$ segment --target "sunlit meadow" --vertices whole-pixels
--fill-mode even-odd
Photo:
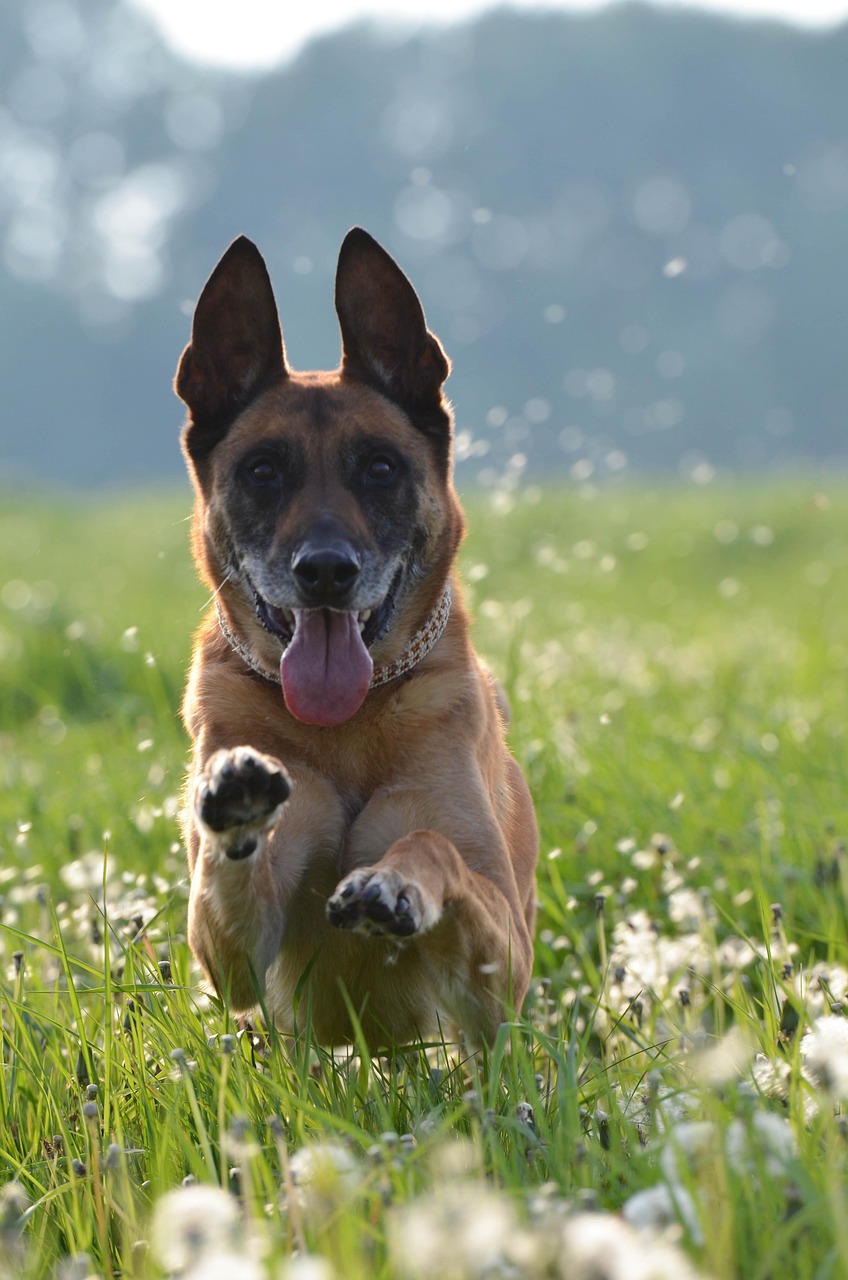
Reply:
[[[0,1276],[30,1280],[184,1276],[194,1280],[549,1277],[576,1280],[835,1278],[848,1274],[845,1105],[848,1100],[848,1009],[846,727],[848,723],[848,490],[836,484],[541,489],[515,484],[470,499],[463,573],[476,617],[475,639],[508,690],[513,708],[511,743],[530,779],[542,828],[536,978],[522,1018],[508,1017],[486,1053],[434,1041],[378,1058],[279,1041],[259,1016],[245,1025],[206,994],[185,942],[186,874],[176,826],[187,747],[176,713],[192,635],[206,602],[187,558],[186,494],[80,502],[5,499],[0,510],[0,966],[3,1050],[0,1096]]]

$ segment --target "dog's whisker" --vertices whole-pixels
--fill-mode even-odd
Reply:
[[[220,592],[233,576],[235,571],[232,570],[225,575],[222,581],[216,589],[200,608],[200,612],[204,612],[208,608],[215,602]]]

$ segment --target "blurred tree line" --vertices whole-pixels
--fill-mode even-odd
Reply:
[[[841,464],[848,411],[845,298],[848,288],[848,27],[816,36],[772,23],[745,23],[630,3],[587,16],[499,10],[459,26],[402,35],[364,24],[312,42],[293,63],[263,76],[232,75],[180,62],[134,9],[104,0],[31,0],[0,8],[0,378],[2,382],[0,461],[6,482],[122,483],[181,474],[177,435],[182,414],[169,383],[188,330],[192,301],[224,247],[241,231],[260,244],[274,280],[291,362],[297,367],[332,367],[339,356],[331,284],[339,242],[354,222],[369,228],[408,270],[456,367],[448,387],[456,406],[463,479],[492,483],[506,475],[565,473],[582,482],[639,471],[671,470],[707,480],[715,470]]]

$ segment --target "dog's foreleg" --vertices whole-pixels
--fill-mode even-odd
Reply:
[[[528,926],[508,869],[501,884],[468,866],[452,842],[433,830],[417,830],[395,841],[376,865],[356,868],[340,882],[327,904],[327,919],[337,927],[389,940],[410,940],[425,953],[427,968],[432,974],[441,1008],[475,1040],[490,1039],[500,1022],[521,1006],[529,984],[532,964],[532,943]],[[508,868],[506,853],[498,864]]]
[[[237,1011],[252,1007],[262,996],[267,968],[279,952],[284,919],[282,889],[267,850],[270,837],[281,818],[291,790],[288,776],[278,761],[245,746],[215,752],[195,779],[193,796],[192,869],[188,924],[190,944],[222,997]]]

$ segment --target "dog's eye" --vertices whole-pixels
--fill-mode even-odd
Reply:
[[[397,471],[397,466],[393,459],[384,454],[377,454],[370,458],[367,464],[365,474],[368,481],[379,483],[386,483],[392,479]]]
[[[260,487],[265,487],[275,484],[279,478],[279,471],[275,462],[267,457],[261,457],[251,461],[246,468],[248,477],[253,484]]]

